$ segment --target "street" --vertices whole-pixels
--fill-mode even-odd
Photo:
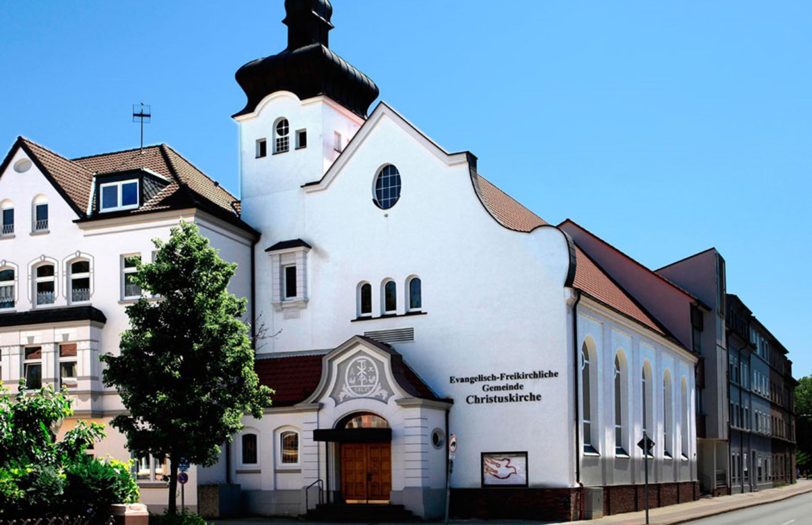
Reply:
[[[812,493],[807,493],[774,503],[757,506],[689,522],[692,525],[812,525]]]

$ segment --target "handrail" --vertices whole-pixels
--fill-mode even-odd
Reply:
[[[324,504],[323,498],[323,494],[324,490],[323,485],[324,484],[323,480],[319,478],[313,482],[305,488],[305,494],[306,504],[305,508],[306,512],[309,511],[309,491],[313,486],[318,486],[319,490],[318,494],[319,498],[318,500],[319,504]]]

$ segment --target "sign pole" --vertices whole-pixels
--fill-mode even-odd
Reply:
[[[185,513],[185,484],[181,484],[181,501],[182,513]]]
[[[649,492],[648,469],[649,452],[648,447],[644,452],[644,472],[645,470],[644,476],[645,490],[644,488],[645,508],[645,521],[646,525],[650,524],[649,523]],[[648,437],[646,433],[644,433],[644,440],[648,441]]]

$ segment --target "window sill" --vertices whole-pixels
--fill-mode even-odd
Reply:
[[[10,239],[14,239],[15,238],[15,234],[11,233],[13,234],[6,234],[0,235],[0,240]]]
[[[301,473],[301,468],[298,466],[278,465],[276,468],[276,472],[279,473],[288,473],[290,474]]]
[[[48,230],[39,230],[30,232],[31,237],[32,236],[41,235],[45,235],[51,232]]]
[[[259,474],[261,473],[261,469],[257,468],[252,468],[244,467],[242,468],[237,468],[235,472],[238,474]]]
[[[278,151],[275,151],[271,154],[274,155],[278,155],[283,154],[288,152],[290,150],[282,150]]]
[[[123,298],[118,301],[119,304],[133,304],[137,302],[142,298],[140,297],[133,297],[129,298]]]
[[[298,308],[302,309],[306,307],[308,302],[308,298],[293,298],[275,302],[274,305],[277,310],[281,309]]]
[[[423,311],[415,311],[411,312],[407,312],[402,314],[383,314],[378,317],[368,316],[361,316],[351,320],[350,322],[356,322],[376,320],[387,319],[402,317],[409,317],[414,316],[427,315],[427,312]]]

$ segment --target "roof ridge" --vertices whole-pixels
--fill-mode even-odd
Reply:
[[[155,148],[159,147],[163,144],[159,143],[160,144],[153,144],[141,147],[131,148],[126,149],[88,155],[67,159],[72,161],[89,159],[95,157],[108,156],[122,153],[126,153],[131,151]]]
[[[219,189],[220,189],[226,193],[236,201],[239,202],[239,199],[223,186],[220,182],[213,178],[208,175],[183,155],[176,150],[171,146],[169,144],[163,143],[162,146],[181,158],[184,162],[188,163],[191,167],[215,185]]]
[[[686,295],[692,299],[703,304],[696,296],[655,271],[649,268],[627,254],[602,238],[569,218],[568,218],[557,225],[561,227],[564,223],[568,222],[579,228],[628,260],[643,269],[654,275],[661,280],[675,289]]]
[[[653,271],[656,273],[660,271],[669,267],[688,260],[692,258],[696,257],[712,250],[716,250],[718,252],[714,246],[710,247],[672,262],[665,265]]]
[[[80,170],[86,172],[92,176],[94,172],[74,162],[73,160],[66,157],[39,143],[21,135],[18,139],[28,144],[33,145],[42,149],[49,153],[58,157],[64,160]]]

